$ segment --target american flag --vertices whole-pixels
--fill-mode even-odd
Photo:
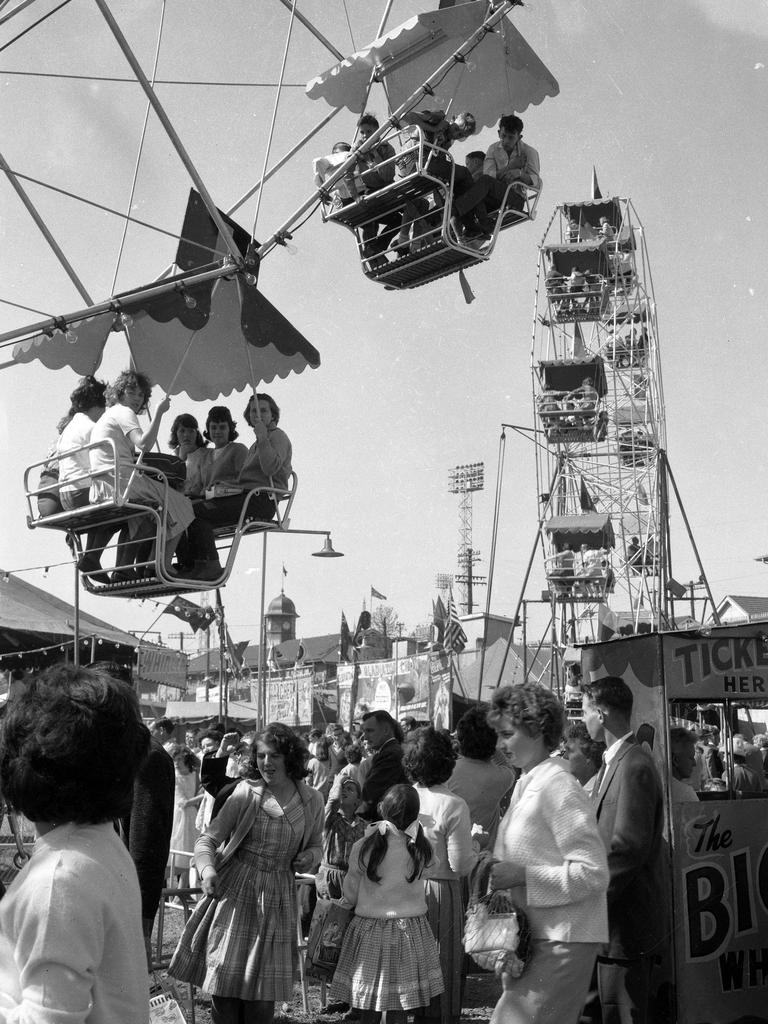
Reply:
[[[447,607],[447,613],[445,629],[445,648],[455,653],[460,653],[465,647],[467,643],[467,638],[460,621],[453,598],[451,593],[448,598]]]

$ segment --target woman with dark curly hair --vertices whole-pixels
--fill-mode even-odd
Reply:
[[[476,706],[469,709],[459,720],[456,727],[456,736],[459,752],[458,760],[446,785],[452,792],[466,800],[469,807],[471,820],[481,849],[493,848],[501,812],[502,804],[514,785],[515,775],[511,769],[492,760],[498,742],[496,732],[487,721],[487,711],[482,707]]]
[[[129,811],[133,797],[134,778],[150,748],[150,733],[141,720],[137,698],[131,687],[101,671],[54,666],[25,686],[9,702],[0,729],[0,787],[12,807],[34,821],[38,838],[32,856],[0,902],[0,935],[11,948],[19,982],[12,994],[5,979],[0,995],[0,1019],[35,1021],[64,1020],[76,1024],[92,1021],[119,1021],[123,1024],[147,1024],[147,979],[139,884],[131,858],[112,822]],[[13,965],[3,960],[4,974]]]
[[[151,382],[144,374],[129,370],[121,373],[107,389],[107,410],[94,426],[90,441],[109,441],[113,443],[90,449],[90,462],[93,480],[89,497],[93,503],[116,498],[114,470],[116,462],[119,477],[120,497],[139,503],[166,503],[166,521],[165,566],[170,569],[172,556],[180,537],[194,519],[191,501],[173,488],[166,489],[163,483],[155,477],[135,471],[135,451],[149,452],[155,444],[162,417],[170,407],[170,399],[166,394],[155,409],[149,427],[142,432],[137,415],[147,409],[152,387]],[[99,571],[100,565],[100,551],[109,541],[114,530],[106,527],[89,534],[87,547],[78,567],[85,572]],[[133,548],[149,535],[142,517],[129,523]],[[117,570],[119,579],[134,579],[134,571],[126,566]]]
[[[488,719],[498,733],[500,743],[522,775],[516,786],[507,812],[499,826],[490,881],[494,890],[509,890],[512,901],[525,908],[531,926],[533,951],[530,965],[519,979],[503,972],[503,991],[492,1017],[492,1024],[575,1024],[585,1001],[597,953],[608,938],[606,899],[608,872],[605,847],[599,833],[592,802],[560,758],[550,756],[560,745],[565,721],[565,707],[551,691],[540,684],[529,683],[496,689]]]
[[[320,861],[324,808],[320,793],[304,784],[306,751],[298,736],[284,724],[273,723],[257,736],[251,761],[261,778],[243,779],[195,845],[195,859],[204,895],[188,921],[168,970],[177,979],[191,982],[212,994],[212,1024],[272,1024],[275,1002],[291,1000],[297,966],[295,872],[312,871]],[[226,843],[223,852],[216,854],[220,843]]]
[[[404,767],[420,798],[419,819],[433,850],[433,861],[425,870],[428,921],[438,945],[444,984],[444,993],[432,999],[430,1005],[417,1011],[415,1021],[423,1024],[438,1019],[444,1024],[457,1024],[461,1013],[463,949],[462,943],[463,921],[462,877],[468,875],[477,860],[477,849],[472,839],[470,812],[465,800],[451,792],[445,784],[451,776],[456,760],[456,755],[449,733],[429,726],[415,732],[404,756]]]

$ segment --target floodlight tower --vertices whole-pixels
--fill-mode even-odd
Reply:
[[[458,465],[449,471],[449,492],[461,496],[459,508],[459,536],[458,563],[459,571],[454,577],[460,588],[460,606],[467,615],[473,612],[473,584],[484,584],[487,579],[473,575],[473,567],[480,558],[480,552],[472,548],[472,493],[484,489],[484,462]]]

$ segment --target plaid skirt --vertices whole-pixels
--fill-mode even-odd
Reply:
[[[201,898],[190,917],[169,966],[169,974],[180,980],[190,982],[213,995],[232,997],[244,1000],[288,1001],[292,998],[298,961],[296,922],[297,913],[295,879],[290,863],[298,851],[301,835],[298,827],[303,821],[302,805],[298,796],[285,809],[285,818],[273,819],[260,812],[250,834],[219,874],[221,896]]]
[[[348,927],[330,990],[330,999],[346,1002],[359,1009],[380,1011],[393,1010],[409,1010],[425,1006],[443,990],[443,981],[435,942],[425,916],[394,919],[366,918],[355,916]]]

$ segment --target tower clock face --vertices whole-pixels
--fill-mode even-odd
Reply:
[[[286,633],[291,631],[290,630],[291,626],[289,621],[283,621],[282,626],[282,632]]]

